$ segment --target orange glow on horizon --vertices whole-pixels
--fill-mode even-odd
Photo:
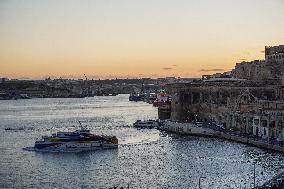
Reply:
[[[166,1],[161,0],[151,1],[142,1],[122,0],[122,2],[114,1],[94,1],[86,2],[62,0],[37,2],[29,0],[24,2],[12,0],[0,2],[0,77],[17,78],[44,78],[49,76],[56,77],[75,77],[82,78],[84,74],[94,78],[117,78],[164,77],[168,76],[183,77],[200,77],[206,74],[212,74],[216,72],[230,71],[239,62],[265,58],[263,52],[265,45],[277,45],[284,44],[284,25],[278,23],[284,23],[284,2],[277,0],[266,1],[262,0],[252,0],[246,3],[245,9],[243,2],[231,0],[221,0],[217,3],[210,0],[195,1],[191,0]],[[272,11],[274,14],[265,14]]]

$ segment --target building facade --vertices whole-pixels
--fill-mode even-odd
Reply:
[[[205,75],[202,80],[189,83],[177,83],[167,85],[167,91],[172,95],[171,110],[171,120],[178,121],[194,121],[213,122],[219,125],[222,125],[228,129],[232,129],[237,130],[242,133],[251,134],[264,139],[275,139],[282,140],[284,137],[284,133],[283,129],[284,125],[284,61],[281,57],[284,49],[284,45],[275,47],[265,47],[265,60],[238,63],[233,71],[221,74],[219,78],[215,75],[211,77]],[[227,74],[231,72],[230,79]],[[277,61],[273,58],[276,57]]]

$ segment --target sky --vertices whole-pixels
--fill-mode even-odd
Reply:
[[[264,47],[284,44],[284,0],[47,0],[0,0],[0,77],[19,78],[72,77],[83,78],[84,74],[91,78],[115,78],[160,77],[170,76],[183,77],[200,77],[201,75],[232,70],[237,62],[248,61],[259,59],[264,59]]]

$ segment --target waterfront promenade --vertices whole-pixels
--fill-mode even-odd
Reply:
[[[277,175],[273,177],[269,180],[266,182],[261,186],[256,187],[256,189],[284,189],[284,171],[282,172]]]
[[[176,122],[166,121],[158,128],[161,130],[172,132],[179,134],[183,134],[199,136],[206,137],[212,137],[217,138],[224,139],[245,144],[269,150],[277,151],[283,153],[284,153],[284,146],[282,141],[278,141],[270,139],[271,140],[266,140],[259,137],[254,136],[250,134],[246,134],[235,131],[230,130],[214,125],[202,124],[186,123]]]

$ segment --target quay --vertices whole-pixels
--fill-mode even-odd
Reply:
[[[284,189],[284,171],[279,174],[273,177],[273,178],[266,182],[261,186],[254,188],[257,189]]]
[[[277,151],[283,153],[284,153],[284,146],[282,142],[270,141],[269,142],[256,137],[251,135],[244,135],[237,132],[232,131],[221,128],[215,127],[214,126],[208,127],[205,126],[200,124],[200,125],[192,123],[183,123],[179,122],[165,121],[164,123],[159,126],[159,129],[163,131],[169,132],[186,135],[198,136],[205,137],[209,137],[223,139],[236,142],[245,144],[261,148],[269,150]]]

